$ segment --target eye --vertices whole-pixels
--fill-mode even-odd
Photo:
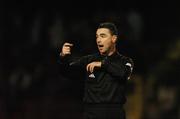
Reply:
[[[104,34],[102,34],[101,37],[104,38],[107,36]]]

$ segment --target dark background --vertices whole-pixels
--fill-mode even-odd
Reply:
[[[132,80],[129,81],[128,100],[126,107],[128,119],[178,119],[180,114],[180,110],[178,101],[179,97],[180,51],[180,9],[179,4],[172,2],[162,2],[118,1],[69,1],[71,0],[63,1],[7,1],[3,0],[0,5],[1,14],[0,25],[0,50],[1,54],[0,61],[0,119],[65,119],[69,118],[74,119],[81,119],[82,109],[83,83],[83,76],[78,75],[84,71],[76,70],[66,77],[66,73],[62,74],[59,72],[63,69],[58,65],[58,55],[64,42],[70,42],[74,44],[73,51],[73,56],[76,57],[97,52],[95,41],[95,34],[98,23],[106,21],[111,21],[115,23],[119,30],[119,35],[118,48],[119,52],[132,58],[135,64],[132,76]]]

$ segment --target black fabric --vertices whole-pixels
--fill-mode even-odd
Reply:
[[[110,56],[103,56],[97,53],[98,54],[89,55],[82,57],[77,60],[67,60],[66,58],[66,62],[69,67],[73,67],[80,66],[85,69],[86,69],[86,65],[94,61],[101,61],[102,63],[102,67],[100,68],[96,68],[93,74],[94,77],[90,77],[91,74],[87,73],[86,75],[85,86],[84,99],[82,100],[86,103],[107,103],[124,104],[126,101],[125,92],[126,94],[126,85],[128,76],[131,74],[131,68],[133,67],[133,63],[132,59],[129,58],[122,55],[117,52]],[[132,65],[131,67],[127,66],[126,67],[126,63],[130,63]]]
[[[86,72],[85,87],[83,100],[84,104],[93,104],[100,105],[98,104],[113,105],[123,105],[126,101],[126,87],[128,78],[131,74],[133,67],[133,62],[131,58],[123,56],[117,52],[110,56],[103,56],[99,54],[95,54],[84,56],[78,59],[79,60],[66,59],[66,65],[68,68],[69,66],[68,70],[73,69],[72,67],[78,67],[76,66],[83,68]],[[108,117],[113,117],[113,115],[115,115],[120,119],[121,116],[124,119],[124,114],[122,110],[124,108],[120,108],[121,106],[118,108],[114,107],[110,108],[108,107],[102,108],[101,106],[99,107],[86,107],[85,111],[87,114],[88,118],[86,119],[92,119],[88,117],[92,112],[94,116],[95,115],[97,114],[97,118],[94,119],[98,119],[101,114],[105,114],[107,111],[107,118],[109,114],[110,116]],[[86,65],[90,63],[95,61],[98,61],[102,63],[101,68],[96,68],[92,74],[91,74],[86,71]],[[61,62],[64,62],[65,60],[61,60]],[[76,74],[79,75],[83,75],[81,74]],[[113,118],[116,119],[116,117]]]
[[[122,106],[118,105],[104,104],[103,105],[99,104],[95,105],[97,104],[93,105],[85,105],[84,108],[83,119],[126,119],[126,115],[124,110]]]

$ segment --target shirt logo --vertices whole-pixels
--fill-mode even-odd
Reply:
[[[92,72],[89,76],[91,78],[95,78],[95,76]]]

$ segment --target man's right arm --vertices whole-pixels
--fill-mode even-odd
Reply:
[[[74,44],[69,43],[65,42],[67,43],[64,43],[61,50],[59,54],[59,59],[58,63],[61,64],[67,64],[67,63],[69,59],[70,54],[71,56],[71,49],[73,45]]]
[[[64,68],[73,67],[82,67],[86,66],[87,62],[88,56],[84,56],[80,58],[77,58],[75,59],[71,57],[71,49],[73,45],[74,44],[68,43],[64,43],[61,50],[59,54],[59,59],[58,63],[62,65]]]
[[[58,64],[60,65],[59,70],[60,73],[66,77],[70,78],[70,79],[76,76],[73,75],[74,73],[74,67],[71,67],[70,64],[72,62],[71,59],[72,61],[71,54],[71,49],[73,45],[74,44],[69,43],[65,42],[67,43],[64,43],[62,47],[60,52],[58,54]],[[71,75],[69,75],[70,73]]]
[[[83,70],[81,69],[85,69],[87,63],[89,58],[89,56],[85,56],[78,58],[73,58],[71,55],[72,51],[71,53],[71,49],[73,45],[73,44],[68,43],[64,43],[64,45],[63,45],[61,50],[58,54],[58,61],[57,61],[60,65],[59,69],[60,73],[68,77],[71,76],[71,78],[73,74],[79,74],[80,69],[82,72]],[[72,75],[69,75],[70,74]]]

